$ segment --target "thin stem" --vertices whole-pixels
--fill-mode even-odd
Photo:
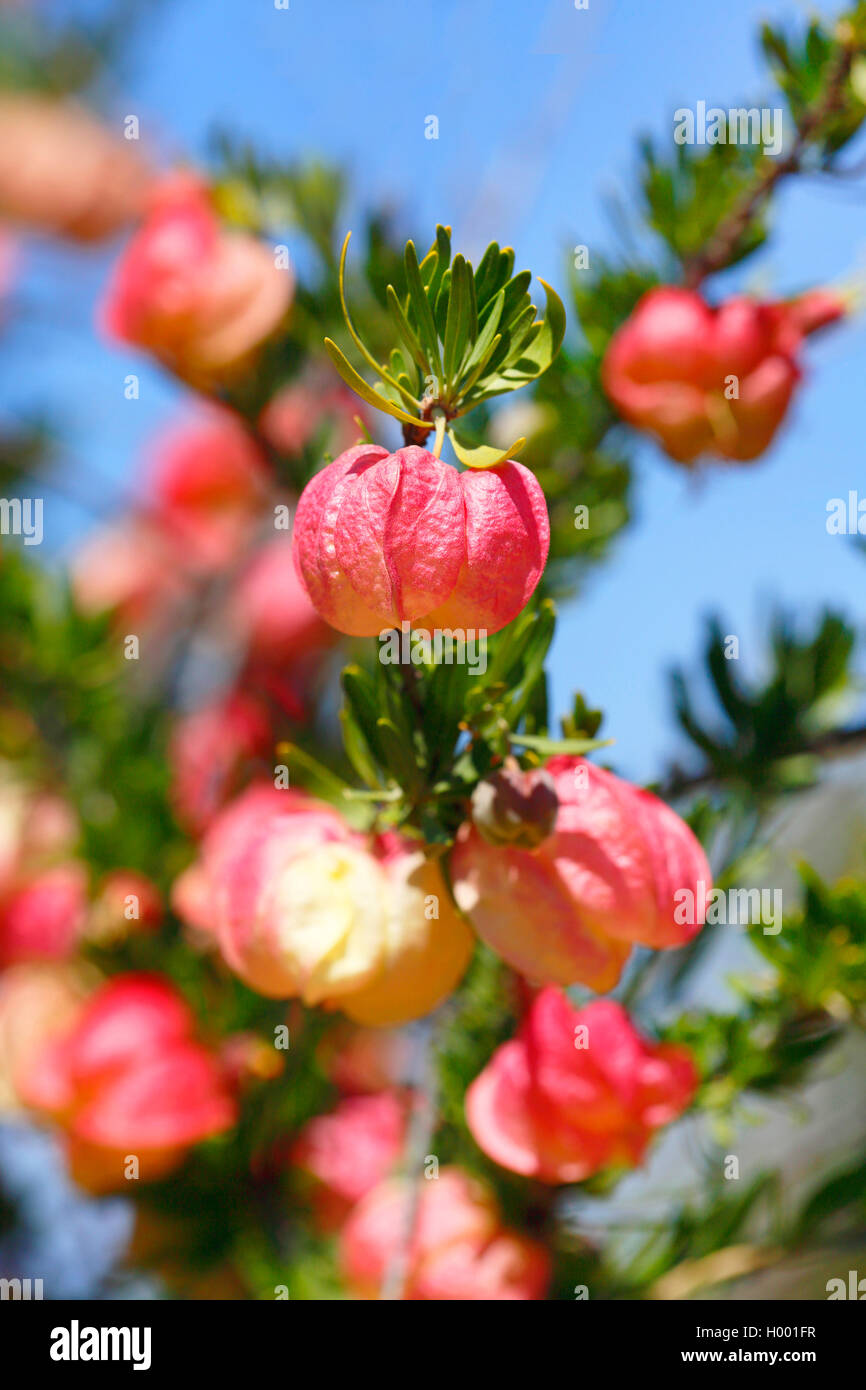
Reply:
[[[780,161],[764,160],[764,171],[729,218],[722,223],[704,250],[685,262],[685,284],[692,289],[698,288],[706,277],[727,267],[745,231],[781,179],[801,170],[803,157],[813,139],[820,134],[821,128],[842,102],[843,88],[849,76],[856,50],[856,41],[853,35],[846,35],[842,40],[823,95],[802,119],[795,142],[786,157]]]
[[[404,1165],[408,1186],[400,1241],[385,1273],[381,1294],[381,1301],[399,1301],[404,1298],[410,1274],[412,1245],[425,1178],[422,1171],[436,1130],[438,1111],[438,1090],[436,1078],[436,1046],[443,1027],[451,1017],[447,1006],[439,1014],[419,1025],[419,1030],[413,1075],[415,1103],[407,1135]]]
[[[434,411],[435,429],[435,433],[434,444],[432,452],[437,459],[441,457],[441,453],[444,442],[447,417],[444,412],[438,409]]]
[[[793,749],[786,756],[807,755],[826,758],[842,756],[847,752],[856,751],[866,744],[866,724],[854,727],[831,730],[799,748]],[[666,800],[672,800],[689,793],[722,781],[712,768],[705,768],[694,774],[688,775],[676,770],[656,789],[659,796]]]

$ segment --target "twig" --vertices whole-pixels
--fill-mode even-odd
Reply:
[[[813,756],[830,759],[841,756],[866,744],[866,724],[830,731],[811,741],[778,756],[777,762],[786,757]],[[669,801],[710,785],[728,780],[720,777],[714,769],[706,767],[693,774],[684,774],[676,768],[666,781],[655,788],[656,794]]]
[[[685,285],[694,290],[708,276],[727,267],[743,234],[751,221],[782,178],[800,171],[803,158],[813,138],[842,102],[843,88],[849,76],[856,51],[855,36],[845,34],[830,72],[824,96],[807,112],[799,126],[797,137],[787,156],[779,161],[765,160],[765,171],[728,219],[722,223],[704,250],[684,263]]]
[[[438,1088],[435,1063],[437,1041],[449,1013],[447,1006],[419,1026],[418,1049],[413,1070],[413,1093],[417,1101],[412,1111],[406,1144],[404,1166],[407,1176],[407,1191],[403,1226],[398,1247],[385,1273],[381,1295],[381,1301],[399,1301],[403,1299],[409,1275],[413,1240],[423,1188],[422,1169],[436,1129],[438,1113]]]

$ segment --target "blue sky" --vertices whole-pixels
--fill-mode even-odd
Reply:
[[[136,31],[124,72],[105,87],[106,107],[119,118],[133,111],[163,157],[203,155],[208,129],[223,124],[274,155],[321,154],[347,164],[356,202],[391,205],[407,233],[424,241],[437,221],[452,223],[455,245],[473,255],[491,238],[515,245],[519,263],[561,286],[567,249],[580,242],[604,252],[613,240],[604,202],[613,189],[629,187],[637,133],[671,134],[674,109],[703,100],[726,107],[762,98],[768,89],[755,39],[761,19],[836,11],[836,6],[728,0],[723,8],[675,0],[592,0],[585,12],[564,0],[295,0],[284,11],[264,0],[172,0],[155,6]],[[640,780],[655,776],[677,744],[668,713],[665,672],[674,661],[692,662],[700,646],[702,614],[716,607],[739,639],[744,668],[759,669],[767,606],[776,599],[807,618],[829,600],[859,619],[866,569],[845,539],[826,534],[826,501],[865,486],[863,446],[863,320],[810,345],[807,384],[773,453],[751,469],[711,470],[695,481],[646,444],[638,449],[634,523],[561,619],[552,660],[554,703],[563,712],[576,686],[605,708],[618,769]],[[42,401],[67,428],[74,484],[107,505],[131,483],[143,440],[181,405],[181,393],[141,359],[97,342],[88,327],[109,257],[37,247],[25,255],[23,293],[39,317],[28,327],[9,326],[1,367],[4,410]],[[730,283],[779,293],[865,271],[866,187],[830,186],[811,180],[785,190],[778,202],[773,242]],[[66,545],[87,521],[78,509],[58,505],[47,520],[49,542]],[[142,375],[141,400],[125,401],[122,380],[129,369]],[[439,117],[439,140],[424,139],[425,116]]]

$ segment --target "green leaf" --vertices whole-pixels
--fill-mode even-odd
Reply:
[[[615,740],[569,739],[556,739],[544,736],[518,733],[511,733],[511,741],[548,756],[553,756],[558,754],[579,756],[596,749],[611,746]]]
[[[468,390],[477,374],[476,369],[483,367],[499,340],[497,330],[504,306],[504,291],[499,291],[494,299],[491,310],[480,333],[476,339],[464,367],[465,378],[462,389]]]
[[[429,422],[422,421],[419,417],[411,415],[386,398],[367,383],[351,365],[336,343],[329,338],[325,338],[324,345],[334,365],[347,385],[368,404],[403,422],[422,426],[429,429]],[[395,388],[402,391],[395,382]]]
[[[414,400],[415,398],[412,380],[409,375],[409,370],[401,352],[397,349],[393,349],[390,356],[390,364],[391,374],[397,382]]]
[[[443,389],[447,391],[469,342],[471,309],[468,282],[471,277],[465,259],[459,253],[454,259],[451,269],[451,281],[444,341],[444,378]]]
[[[451,425],[448,425],[447,432],[459,461],[467,467],[474,469],[488,469],[514,458],[526,442],[525,437],[520,437],[505,451],[483,444],[474,444],[464,437],[460,437]]]
[[[447,325],[448,310],[451,296],[452,270],[450,266],[445,272],[439,286],[435,301],[431,299],[436,329],[440,339],[444,341]]]
[[[487,247],[482,257],[474,276],[478,307],[482,310],[485,305],[496,293],[495,284],[496,271],[499,263],[500,251],[498,243],[492,242]]]
[[[400,732],[393,720],[382,717],[377,720],[376,726],[379,742],[382,749],[386,765],[396,781],[410,794],[421,786],[420,772],[412,751],[411,745]]]
[[[488,664],[488,670],[486,674],[486,684],[488,688],[500,684],[505,688],[516,683],[520,666],[524,658],[537,617],[537,611],[531,606],[527,606],[513,621],[491,639],[492,657]]]
[[[798,1225],[798,1233],[803,1236],[824,1220],[853,1203],[866,1201],[866,1165],[861,1158],[852,1168],[837,1173],[812,1194],[801,1213]]]
[[[425,734],[433,762],[429,772],[429,780],[434,779],[440,767],[445,767],[450,759],[458,736],[466,689],[470,676],[465,665],[448,664],[444,661],[435,666],[428,679],[428,697],[425,703]]]
[[[528,292],[533,276],[529,270],[517,273],[504,287],[504,307],[502,321],[503,330],[510,328],[512,322],[518,314],[523,312],[530,299]]]
[[[390,311],[398,332],[414,360],[425,375],[429,372],[428,358],[414,330],[408,320],[393,286],[389,284],[386,288],[386,294]]]
[[[414,244],[410,239],[405,246],[404,263],[410,304],[415,315],[421,341],[427,352],[430,362],[438,368],[437,376],[442,377],[442,361],[438,335],[429,300],[420,273]]]
[[[376,726],[380,711],[375,682],[368,672],[356,665],[349,665],[341,672],[341,683],[350,712],[371,753],[379,762],[383,761],[382,751],[377,740]]]
[[[282,743],[277,746],[277,752],[285,761],[290,770],[296,769],[301,773],[303,785],[333,802],[339,800],[347,785],[343,779],[297,745],[289,743]]]
[[[545,372],[559,352],[564,336],[566,321],[564,306],[556,293],[546,282],[541,281],[547,298],[545,317],[541,320],[534,320],[535,310],[530,304],[511,301],[510,309],[507,294],[500,325],[503,332],[502,344],[490,354],[484,372],[479,375],[470,396],[469,388],[464,388],[463,401],[474,403],[516,389],[534,380]],[[510,319],[508,329],[501,327]],[[509,283],[514,284],[518,277]]]
[[[504,703],[504,715],[510,727],[515,728],[533,701],[535,683],[543,679],[544,665],[555,630],[556,608],[551,600],[547,599],[542,601],[528,626],[526,642],[522,660],[522,668],[517,686]]]
[[[395,390],[398,395],[405,398],[412,408],[415,404],[414,398],[407,394],[397,381],[392,378],[376,360],[366,347],[355,329],[350,316],[345,295],[345,272],[349,242],[351,238],[351,232],[348,232],[344,240],[340,259],[338,279],[340,303],[346,325],[352,339],[364,359],[377,375]],[[327,344],[332,340],[326,339],[325,344],[336,365],[340,366]],[[343,356],[343,360],[351,372],[355,371]],[[363,381],[357,373],[354,373],[358,380]],[[352,389],[357,390],[357,386],[352,385]]]
[[[508,248],[500,251],[496,243],[492,243],[482,259],[476,278],[476,291],[479,310],[506,285],[512,272],[515,258],[513,248]]]
[[[376,764],[371,755],[368,744],[348,706],[344,706],[339,712],[339,718],[342,730],[345,751],[354,769],[370,788],[381,789],[381,781]]]
[[[435,266],[431,278],[425,281],[428,293],[428,299],[431,304],[435,304],[436,300],[443,278],[451,263],[450,227],[444,227],[438,224],[436,232],[435,252],[433,248],[424,262],[425,265],[435,253]]]
[[[535,326],[537,334],[541,326],[536,320],[536,307],[529,302],[526,307],[513,317],[501,350],[498,354],[492,355],[491,362],[500,366],[503,376],[507,376],[509,368],[520,372],[520,360],[531,331]]]
[[[534,376],[540,375],[547,369],[560,350],[564,337],[566,326],[566,316],[563,304],[558,295],[549,284],[539,277],[546,294],[546,308],[540,331],[533,343],[530,352],[524,356],[521,363],[528,358],[535,368]]]

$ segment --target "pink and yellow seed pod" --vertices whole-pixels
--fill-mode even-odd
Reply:
[[[160,181],[150,198],[150,211],[116,265],[102,308],[102,323],[111,337],[145,348],[179,376],[200,385],[218,380],[240,365],[274,331],[288,309],[294,292],[291,272],[276,265],[273,250],[247,234],[223,229],[213,207],[205,184],[193,174],[177,173]]]
[[[552,780],[559,804],[552,832],[533,849],[489,843],[470,820],[461,827],[450,863],[455,899],[482,939],[511,965],[536,984],[585,984],[603,993],[616,985],[633,943],[661,949],[685,944],[702,926],[712,877],[703,850],[686,823],[661,800],[580,758],[560,756],[548,761],[545,771]],[[691,893],[691,909],[679,913],[679,889]]]
[[[335,1230],[341,1225],[356,1202],[388,1176],[400,1160],[405,1145],[409,1108],[409,1095],[391,1090],[376,1094],[344,1097],[332,1113],[316,1116],[305,1125],[291,1149],[290,1161],[307,1175],[317,1222],[323,1230]]]
[[[437,1006],[460,981],[473,951],[472,934],[452,905],[439,868],[414,843],[391,834],[371,841],[351,830],[332,807],[296,792],[253,786],[219,816],[205,838],[201,861],[184,875],[175,888],[174,903],[194,926],[212,926],[225,961],[251,988],[271,998],[301,998],[306,1004],[340,1008],[356,1022],[373,1026],[392,1026],[421,1016]]]
[[[46,232],[75,242],[94,243],[113,236],[142,213],[153,175],[128,142],[101,125],[86,109],[74,103],[37,95],[9,92],[0,97],[0,220],[27,228]]]
[[[361,445],[345,452],[313,478],[300,497],[294,525],[294,554],[299,573],[318,612],[335,628],[350,635],[370,636],[408,621],[439,627],[499,631],[523,609],[542,575],[549,551],[549,524],[544,496],[534,476],[518,462],[507,462],[493,469],[461,472],[420,447],[410,446],[391,454],[379,446]]]
[[[576,1183],[609,1166],[634,1166],[640,1162],[655,1131],[675,1118],[689,1105],[697,1084],[697,1073],[690,1055],[683,1047],[650,1044],[637,1033],[623,1007],[603,999],[575,1011],[562,991],[548,986],[535,997],[515,1038],[500,1047],[466,1093],[466,1120],[476,1141],[489,1157],[511,1171],[548,1183]]]
[[[788,303],[762,303],[741,296],[711,308],[697,292],[670,286],[648,291],[610,341],[603,364],[602,381],[609,398],[627,422],[654,435],[672,459],[690,465],[703,454],[739,462],[752,461],[768,448],[785,416],[801,374],[797,358],[804,336],[844,315],[844,298],[827,291],[814,291]]]
[[[160,1178],[177,1166],[191,1146],[234,1125],[237,1107],[218,1059],[194,1037],[195,1021],[185,1001],[168,981],[152,974],[119,975],[100,988],[83,1006],[70,1027],[47,1043],[22,1070],[18,1084],[24,1103],[53,1117],[64,1131],[71,1172],[80,1184],[93,1192],[120,1189],[125,1185],[125,1162],[130,1155],[138,1159],[141,1180]]]
[[[418,1208],[408,1252],[408,1263],[403,1298],[412,1301],[523,1301],[544,1299],[550,1276],[550,1258],[542,1245],[505,1226],[489,1189],[454,1166],[443,1170],[435,1180],[419,1179]],[[413,1195],[408,1180],[392,1179],[380,1184],[358,1202],[341,1233],[340,1266],[347,1285],[359,1298],[379,1298],[386,1279],[406,1240],[407,1211]]]

